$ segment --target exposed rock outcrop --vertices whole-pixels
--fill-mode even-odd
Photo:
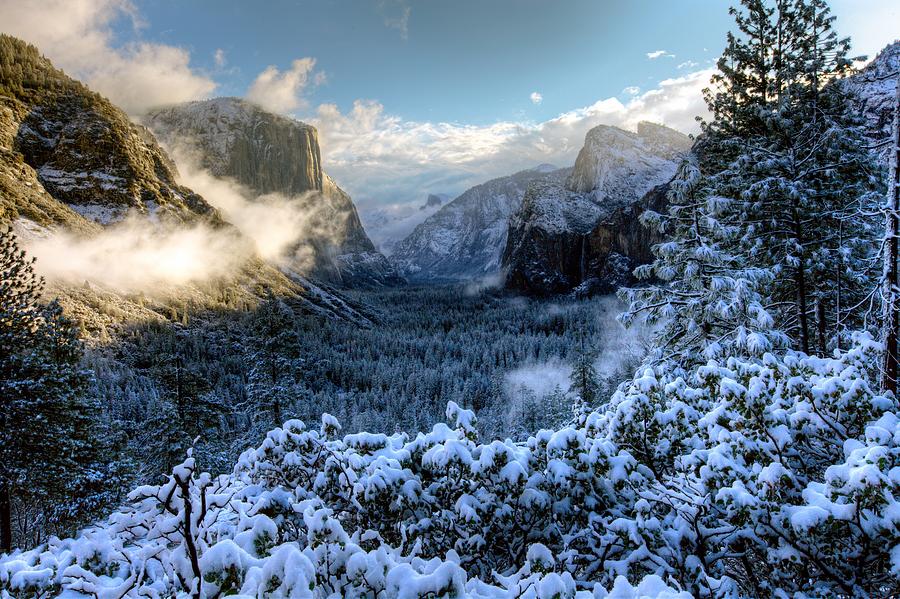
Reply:
[[[316,128],[298,121],[271,113],[249,102],[236,98],[217,98],[211,100],[187,103],[153,111],[146,116],[147,125],[168,145],[190,153],[192,159],[215,176],[233,179],[259,196],[277,192],[300,204],[310,220],[311,237],[301,240],[313,248],[313,267],[309,274],[335,284],[351,287],[367,287],[403,283],[394,268],[376,249],[364,230],[352,199],[323,171]],[[304,258],[302,266],[306,270],[308,259]]]
[[[895,101],[895,92],[900,70],[900,40],[887,46],[861,71],[847,78],[843,83],[855,97],[857,111],[866,120],[869,137],[884,165],[888,165],[890,150],[887,141],[890,137]]]
[[[75,229],[91,229],[89,222],[108,224],[122,219],[130,212],[183,222],[205,219],[218,222],[218,214],[198,195],[177,183],[174,165],[149,132],[131,122],[125,114],[107,100],[58,70],[33,47],[15,38],[3,35],[0,39],[0,148],[4,176],[0,177],[0,219],[9,220],[21,216],[42,224],[63,224]]]
[[[175,286],[160,285],[152,294],[109,287],[92,280],[50,280],[47,294],[59,298],[66,311],[80,322],[88,337],[99,338],[118,327],[134,321],[167,320],[174,312],[182,318],[185,310],[249,308],[269,292],[289,299],[296,310],[367,326],[372,323],[362,309],[329,290],[300,277],[289,277],[254,255],[248,241],[199,195],[177,182],[175,165],[149,130],[130,121],[125,112],[53,66],[35,47],[13,37],[0,34],[0,226],[12,226],[24,244],[64,231],[87,241],[128,216],[133,216],[135,225],[153,230],[181,230],[182,225],[201,226],[234,242],[235,268],[222,276]]]
[[[690,150],[691,138],[669,128],[649,123],[640,123],[637,132],[630,132],[614,127],[601,125],[589,131],[572,173],[563,183],[544,180],[532,183],[526,192],[520,210],[510,218],[508,237],[502,258],[507,287],[534,294],[565,293],[577,288],[581,291],[608,293],[629,282],[634,267],[651,259],[651,246],[657,240],[639,222],[640,213],[647,209],[659,210],[664,207],[667,184],[674,176],[681,158]]]

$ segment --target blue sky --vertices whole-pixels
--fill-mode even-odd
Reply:
[[[307,0],[238,1],[231,0],[0,0],[0,29],[36,44],[51,60],[128,111],[136,120],[152,106],[225,95],[243,96],[268,108],[318,126],[325,168],[352,196],[364,215],[378,210],[403,214],[415,209],[429,193],[459,194],[472,185],[542,163],[571,166],[588,130],[599,123],[633,128],[641,119],[659,122],[691,134],[698,128],[694,117],[705,112],[701,94],[732,23],[727,2],[719,0],[375,0],[371,1]],[[900,9],[898,0],[832,0],[838,33],[853,36],[855,52],[872,54],[897,37]]]
[[[223,49],[227,67],[217,77],[222,95],[243,95],[259,72],[270,64],[284,71],[296,57],[316,57],[316,67],[325,74],[326,82],[309,90],[310,103],[333,102],[346,111],[358,97],[375,99],[406,119],[451,121],[483,125],[500,119],[525,118],[541,121],[576,107],[589,105],[599,98],[617,95],[628,86],[648,87],[677,72],[677,65],[690,61],[703,64],[719,55],[730,20],[726,4],[700,0],[685,0],[679,3],[644,0],[626,2],[509,0],[444,2],[435,0],[406,4],[398,2],[282,1],[267,3],[265,11],[250,3],[231,0],[224,2],[141,1],[137,5],[146,25],[140,36],[191,49],[192,60],[199,67],[216,73],[215,52]],[[645,53],[662,49],[676,56],[649,60]],[[119,33],[124,40],[133,35],[129,23],[123,22]],[[538,105],[529,100],[531,92],[539,92],[544,100]]]

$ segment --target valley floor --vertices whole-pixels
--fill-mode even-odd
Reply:
[[[541,428],[557,427],[571,418],[571,399],[568,390],[572,362],[581,354],[591,354],[596,361],[602,393],[606,396],[640,355],[640,338],[633,334],[626,335],[615,319],[621,307],[615,298],[538,300],[514,296],[498,290],[477,290],[463,286],[402,288],[350,294],[357,304],[368,306],[373,323],[370,327],[301,314],[275,299],[253,311],[194,316],[186,325],[141,325],[88,354],[88,362],[111,420],[120,424],[143,480],[151,480],[179,461],[192,443],[204,467],[214,472],[225,472],[241,450],[259,443],[266,431],[291,418],[317,423],[324,412],[337,416],[347,433],[366,430],[417,432],[442,421],[449,400],[476,412],[482,434],[520,438]]]

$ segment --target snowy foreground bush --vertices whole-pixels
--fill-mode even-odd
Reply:
[[[190,457],[162,485],[136,488],[126,507],[80,536],[0,558],[1,597],[220,597],[441,597],[620,598],[887,596],[900,591],[900,504],[900,419],[896,400],[874,393],[868,382],[879,348],[867,337],[858,337],[852,349],[831,360],[792,354],[712,362],[689,373],[647,369],[621,388],[605,411],[581,416],[572,427],[540,432],[526,442],[477,442],[473,413],[450,404],[448,422],[415,437],[357,434],[338,437],[339,423],[325,415],[318,431],[293,420],[270,432],[260,447],[243,453],[232,475],[215,478],[199,472]]]

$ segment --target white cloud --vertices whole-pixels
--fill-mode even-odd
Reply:
[[[398,30],[402,39],[404,40],[408,39],[408,32],[409,20],[411,13],[411,7],[407,4],[405,0],[380,0],[378,7],[379,11],[382,15],[384,24],[386,27]]]
[[[536,91],[531,93],[529,97],[530,97],[531,102],[536,105],[541,104],[543,100],[543,98],[542,94]]]
[[[131,114],[140,114],[152,107],[208,97],[217,88],[214,80],[190,67],[190,53],[185,49],[163,44],[137,41],[118,47],[113,45],[112,25],[122,19],[129,19],[136,32],[140,26],[140,20],[133,5],[127,0],[47,0],[40,2],[5,0],[0,3],[0,30],[35,44],[56,65],[102,94]]]
[[[312,121],[319,129],[325,167],[363,209],[390,204],[420,203],[425,190],[439,189],[454,196],[472,185],[542,163],[570,166],[581,148],[586,132],[600,123],[632,128],[641,120],[659,122],[688,133],[698,131],[694,116],[707,114],[701,91],[708,83],[712,70],[703,70],[661,82],[658,87],[623,102],[616,98],[602,99],[589,106],[570,111],[543,122],[501,121],[484,127],[443,122],[409,121],[388,113],[379,102],[359,99],[346,113],[333,104],[320,105]]]
[[[216,67],[221,68],[225,66],[227,62],[226,55],[224,49],[219,48],[214,51],[214,60]]]
[[[269,66],[260,73],[250,87],[246,95],[247,99],[277,113],[288,113],[306,105],[302,95],[312,76],[314,84],[323,80],[318,74],[314,74],[313,70],[316,62],[314,58],[305,57],[293,61],[290,68],[285,71],[280,71],[276,66]]]
[[[622,93],[629,95],[634,96],[640,93],[640,87],[636,86],[628,86],[628,87],[623,88]]]
[[[685,69],[694,68],[700,65],[698,63],[691,60],[687,60],[678,64],[676,68],[680,70]]]
[[[658,50],[646,53],[647,58],[651,60],[656,59],[663,57],[670,58],[675,58],[675,55],[664,50]]]

